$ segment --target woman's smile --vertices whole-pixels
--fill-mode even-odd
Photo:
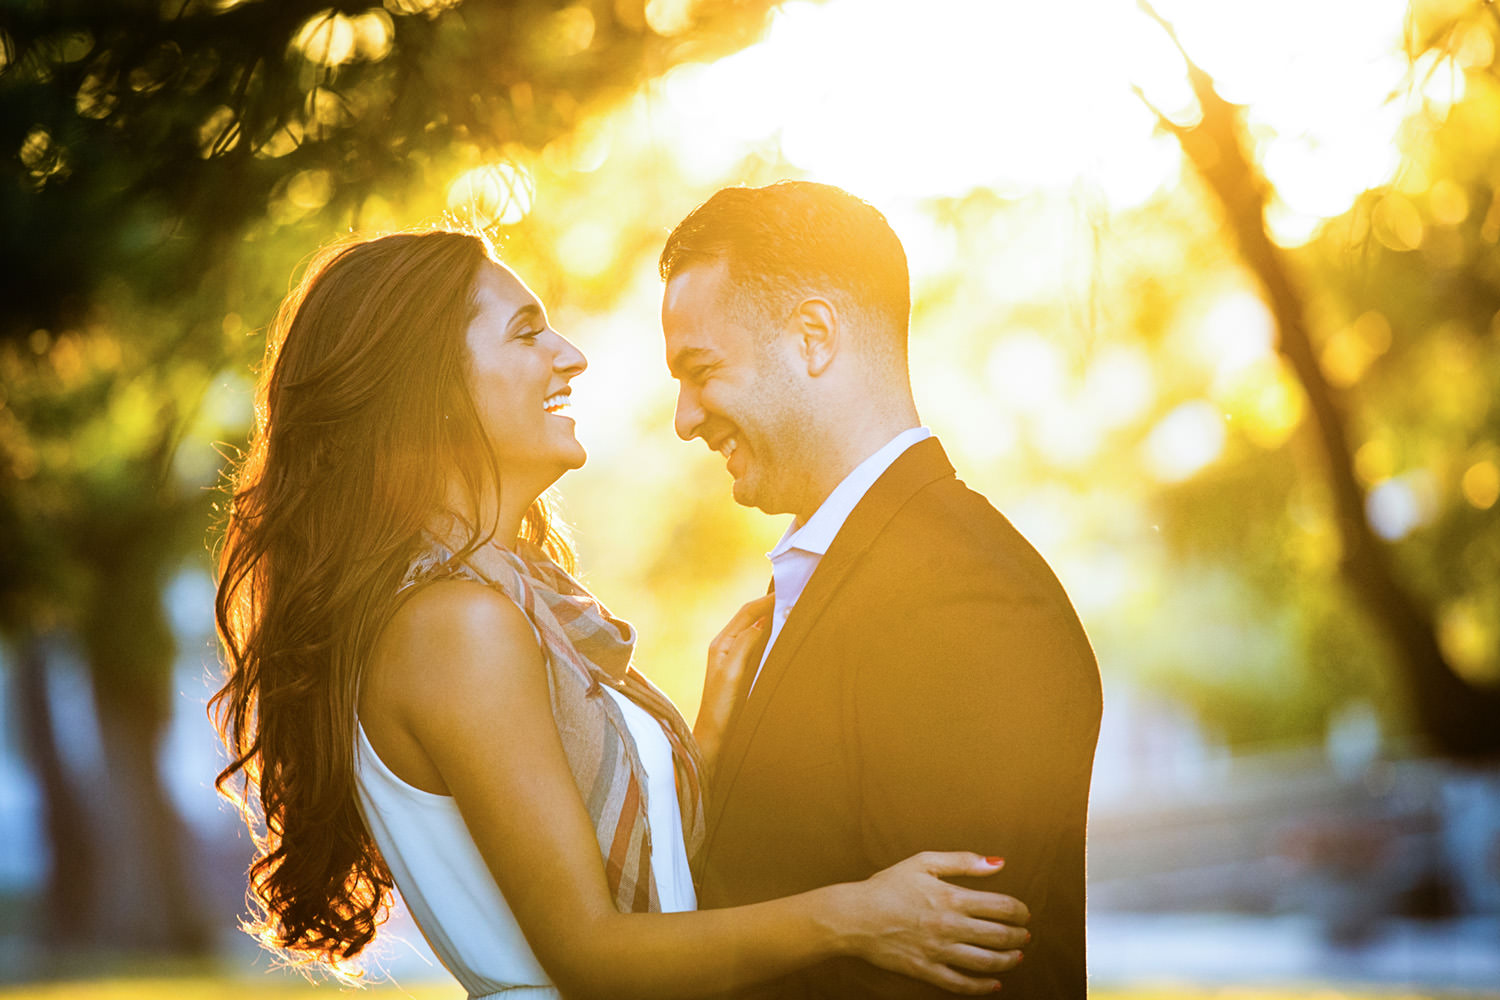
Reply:
[[[500,265],[484,266],[475,288],[476,312],[466,334],[470,363],[470,388],[503,476],[540,478],[549,483],[566,471],[581,466],[587,455],[573,433],[574,421],[563,412],[570,405],[571,379],[585,369],[588,361],[576,347],[551,328],[541,302],[515,274]],[[559,417],[560,424],[546,418]]]

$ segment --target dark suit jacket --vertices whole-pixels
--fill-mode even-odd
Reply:
[[[1045,561],[985,499],[961,484],[938,441],[929,438],[903,453],[852,511],[791,612],[751,694],[731,724],[711,787],[699,904],[705,908],[731,907],[861,878],[921,850],[965,850],[1007,858],[1001,874],[969,884],[1012,894],[1031,907],[1033,940],[1019,969],[1004,976],[1004,994],[1015,999],[1085,996],[1085,837],[1087,798],[1101,710],[1099,676],[1093,652],[1069,600]],[[853,960],[835,960],[744,995],[760,997],[937,997],[952,995]]]

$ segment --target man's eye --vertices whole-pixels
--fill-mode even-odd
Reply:
[[[519,335],[519,339],[530,341],[535,341],[545,331],[538,329],[524,331]]]
[[[692,381],[699,383],[703,382],[712,373],[712,366],[700,366],[691,370],[689,374]]]

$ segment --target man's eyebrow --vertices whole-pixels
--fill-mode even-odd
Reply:
[[[669,359],[668,366],[671,373],[676,376],[692,364],[704,357],[712,356],[712,350],[704,347],[687,347],[680,350]]]

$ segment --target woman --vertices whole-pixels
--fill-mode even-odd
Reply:
[[[1026,911],[1012,898],[949,886],[937,876],[992,874],[1002,862],[961,853],[917,856],[865,880],[730,910],[695,912],[687,860],[703,834],[702,786],[768,601],[747,604],[713,644],[695,740],[667,699],[629,666],[633,630],[610,615],[565,572],[571,554],[541,497],[556,479],[586,459],[564,410],[584,356],[549,327],[540,302],[476,235],[435,230],[336,245],[317,257],[270,329],[251,449],[238,469],[220,563],[217,614],[228,676],[213,705],[231,760],[218,783],[243,809],[260,851],[249,872],[260,940],[290,958],[338,970],[372,941],[395,882],[436,952],[472,995],[682,997],[746,986],[834,956],[854,956],[962,993],[988,993],[1019,959]]]

